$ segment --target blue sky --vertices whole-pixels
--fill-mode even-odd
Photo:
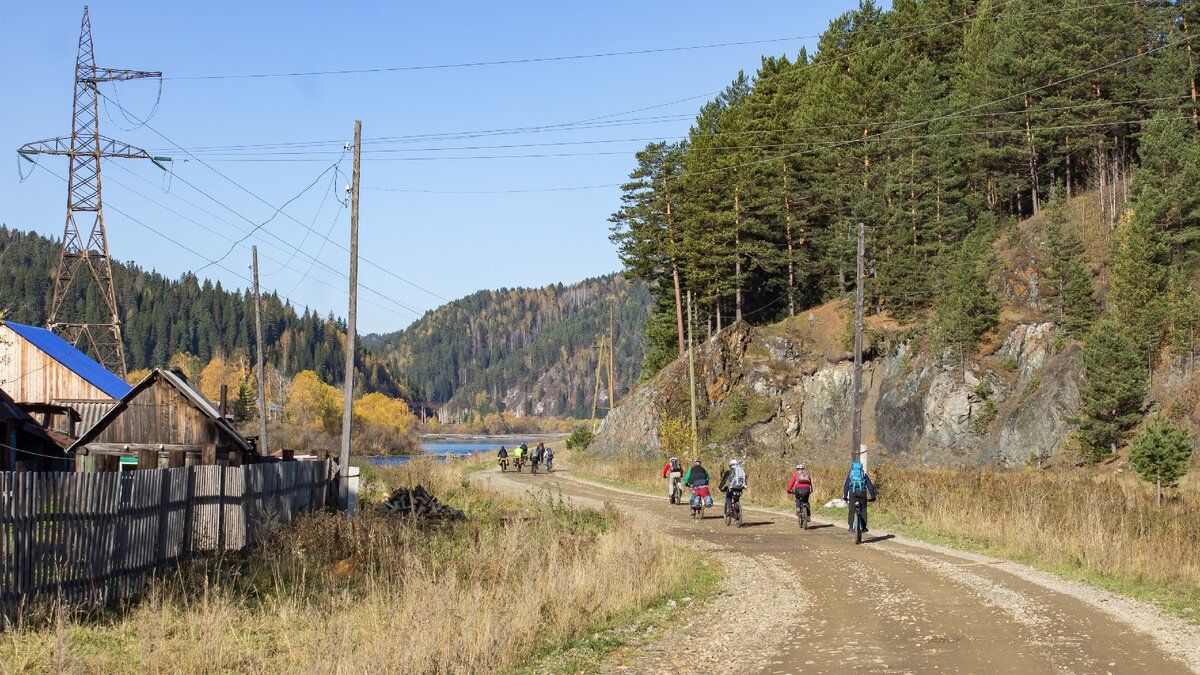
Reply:
[[[812,39],[590,59],[336,75],[241,79],[172,79],[198,76],[373,69],[551,57],[811,36],[858,2],[624,2],[414,3],[410,2],[174,3],[94,2],[91,15],[98,66],[163,71],[164,83],[142,81],[102,86],[101,133],[174,158],[170,174],[141,161],[108,160],[102,171],[111,254],[174,277],[193,269],[230,287],[245,287],[250,243],[259,244],[262,284],[304,306],[344,316],[349,212],[338,201],[351,170],[350,156],[340,157],[357,118],[363,120],[360,332],[385,332],[405,327],[426,310],[480,289],[571,282],[619,269],[606,220],[619,204],[619,189],[542,190],[621,183],[633,166],[633,154],[651,140],[683,137],[698,107],[743,69],[753,73],[762,54],[794,54]],[[0,106],[0,148],[11,153],[26,142],[70,134],[72,78],[82,5],[57,1],[8,3],[0,11],[0,61],[9,64],[6,101]],[[65,210],[65,157],[46,157],[22,183],[14,164],[0,174],[0,222],[60,238]],[[234,243],[292,199],[279,215],[238,244]]]

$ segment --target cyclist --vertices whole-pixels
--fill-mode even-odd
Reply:
[[[550,446],[546,446],[544,451],[545,467],[547,472],[551,472],[554,458],[554,452]]]
[[[857,509],[861,508],[862,514],[862,531],[867,533],[867,502],[875,500],[876,496],[876,490],[861,461],[853,461],[843,487],[843,499],[849,504],[848,523],[848,531],[853,531],[855,514]]]
[[[533,473],[537,473],[538,467],[542,459],[542,454],[544,446],[539,442],[530,453],[530,460]]]
[[[718,487],[725,495],[725,512],[729,514],[732,510],[732,505],[735,500],[740,501],[741,492],[748,487],[745,472],[738,459],[731,459],[728,466],[722,473]]]
[[[684,484],[692,489],[693,499],[701,499],[711,505],[711,497],[708,490],[709,478],[708,472],[703,467],[700,459],[696,459],[684,478]]]
[[[809,507],[809,500],[813,490],[813,486],[810,474],[806,468],[805,464],[801,463],[796,465],[796,469],[787,487],[787,492],[795,497],[797,511],[803,507],[810,510]]]
[[[696,459],[684,478],[684,484],[690,488],[695,488],[707,486],[709,482],[709,475],[706,469],[703,468],[702,463],[700,459]]]
[[[668,478],[668,498],[674,497],[674,492],[677,483],[683,476],[682,466],[677,457],[671,456],[663,468],[661,474],[663,478]]]
[[[514,464],[518,467],[518,472],[523,461],[524,452],[523,445],[516,445],[512,451],[512,456],[514,460]]]
[[[502,445],[499,449],[497,456],[498,460],[498,464],[503,468],[507,466],[508,453],[505,447]]]

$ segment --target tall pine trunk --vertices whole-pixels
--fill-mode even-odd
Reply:
[[[734,192],[734,246],[735,268],[735,321],[740,322],[743,317],[742,272],[740,242],[740,194],[739,187],[735,185]]]
[[[792,227],[791,206],[789,192],[789,173],[787,162],[783,161],[784,208],[785,216],[785,231],[787,250],[788,274],[788,295],[789,317],[794,319],[795,313],[795,305],[794,288],[795,284],[794,261],[794,245],[792,233]]]

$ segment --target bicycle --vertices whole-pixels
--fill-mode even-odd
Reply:
[[[790,493],[796,498],[796,511],[799,527],[803,530],[807,530],[811,519],[811,511],[809,503],[809,497],[811,494],[811,488],[798,488]]]
[[[724,521],[726,526],[730,526],[732,522],[736,522],[739,529],[742,525],[742,514],[740,506],[740,500],[741,490],[731,490],[732,499],[728,500],[724,515]]]
[[[534,460],[531,464],[531,474],[536,475],[538,472],[539,462]]]
[[[691,501],[691,514],[694,520],[704,520],[704,510],[706,507],[706,501],[709,497],[709,490],[707,486],[703,486],[693,489]]]
[[[681,472],[671,472],[669,478],[670,482],[669,489],[669,501],[672,505],[680,503],[682,495],[681,480]]]
[[[867,500],[865,498],[861,499],[852,499],[854,512],[853,523],[851,527],[851,532],[857,545],[862,543],[862,535],[866,528],[865,505]]]
[[[553,459],[547,459],[545,462],[545,471],[548,473],[552,472]]]
[[[502,472],[506,472],[508,467],[508,458],[499,458],[498,463]]]
[[[521,457],[516,457],[514,460],[514,464],[517,472],[520,473],[522,472],[522,468],[524,464],[524,459]]]

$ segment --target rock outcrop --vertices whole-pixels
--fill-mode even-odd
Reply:
[[[939,353],[916,353],[914,341],[897,334],[878,337],[863,372],[863,438],[870,460],[908,466],[972,466],[994,463],[1010,465],[1055,455],[1070,430],[1069,418],[1078,410],[1082,360],[1079,345],[1055,338],[1055,326],[1049,323],[1018,324],[1007,331],[996,353],[957,367]],[[811,337],[812,330],[786,324],[757,328],[737,323],[697,348],[697,386],[703,429],[726,450],[751,454],[775,453],[816,462],[843,462],[850,445],[853,364],[847,355]],[[680,358],[634,392],[603,422],[591,448],[601,455],[657,456],[663,452],[658,430],[663,417],[688,417],[687,358]],[[753,414],[731,432],[726,412],[734,396],[750,400]]]

